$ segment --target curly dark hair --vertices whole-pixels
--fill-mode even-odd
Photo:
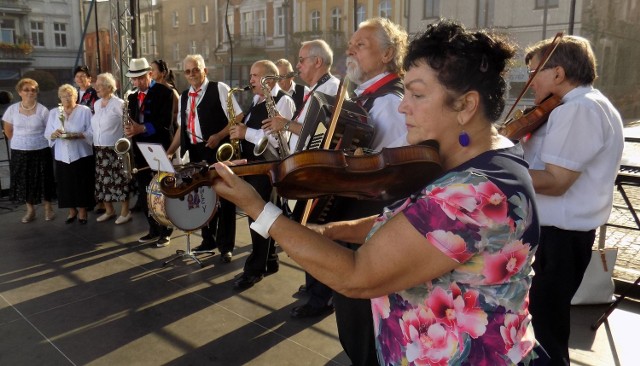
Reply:
[[[461,24],[452,20],[440,19],[437,23],[428,25],[425,30],[414,37],[409,45],[403,64],[405,71],[424,62],[438,74],[437,78],[442,85],[451,92],[448,101],[449,105],[453,106],[455,99],[460,95],[472,90],[477,91],[480,95],[484,114],[491,121],[497,121],[505,107],[504,95],[507,87],[505,76],[506,71],[511,59],[515,56],[517,48],[513,42],[508,39],[506,35],[496,33],[485,30],[469,31]]]

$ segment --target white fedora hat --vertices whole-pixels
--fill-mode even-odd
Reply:
[[[127,77],[136,77],[141,76],[149,72],[151,68],[148,62],[145,58],[141,58],[137,59],[131,59],[129,66],[129,70],[126,74]]]

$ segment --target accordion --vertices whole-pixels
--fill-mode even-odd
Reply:
[[[357,148],[369,148],[374,136],[374,127],[368,124],[368,115],[367,111],[355,102],[344,99],[333,137],[328,149],[339,149],[345,151],[355,150]],[[331,121],[336,97],[319,92],[313,92],[308,101],[309,105],[303,123],[303,127],[299,139],[295,148],[295,152],[310,149],[320,149],[324,144],[327,130]]]

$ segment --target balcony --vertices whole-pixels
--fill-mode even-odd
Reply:
[[[32,59],[29,56],[33,50],[33,48],[30,44],[26,43],[16,44],[8,43],[4,43],[0,42],[0,61],[10,63],[24,62],[28,62]]]
[[[233,42],[234,47],[241,48],[264,48],[266,43],[264,38],[266,38],[264,34],[254,34],[248,33],[250,34],[245,34],[237,35],[233,37]]]
[[[329,30],[331,31],[309,31],[297,32],[293,33],[292,38],[292,44],[300,44],[301,42],[313,40],[317,39],[321,39],[328,43],[334,52],[334,54],[337,52],[344,51],[346,48],[346,39],[345,32],[341,31]]]

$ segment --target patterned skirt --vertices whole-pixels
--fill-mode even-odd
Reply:
[[[48,147],[40,150],[11,150],[10,172],[11,196],[12,200],[21,203],[40,204],[43,197],[45,201],[50,201],[54,198],[55,192],[55,185],[52,150]]]
[[[95,171],[95,196],[97,201],[114,202],[122,202],[129,198],[130,188],[129,182],[125,178],[124,173],[116,152],[111,147],[97,146],[95,149],[96,164]]]

